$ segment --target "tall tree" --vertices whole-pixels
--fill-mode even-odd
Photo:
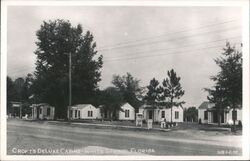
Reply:
[[[184,95],[184,91],[181,86],[180,81],[181,78],[177,76],[176,72],[172,69],[171,70],[167,72],[167,74],[168,76],[164,79],[162,84],[163,90],[163,98],[169,102],[167,105],[170,109],[171,107],[171,123],[172,121],[172,107],[174,106],[178,107],[185,103],[184,101],[177,101]]]
[[[29,98],[31,97],[33,93],[32,92],[32,87],[31,89],[33,82],[33,75],[29,73],[24,79],[24,83],[23,84],[21,93],[22,101],[22,113],[25,114],[31,114],[32,111],[31,110],[30,106],[33,102],[31,101],[33,100]]]
[[[7,77],[7,114],[12,113],[14,112],[11,105],[11,101],[19,101],[18,92],[16,88],[13,80],[8,76]]]
[[[228,104],[231,109],[233,109],[233,113],[234,112],[236,108],[241,108],[242,106],[242,54],[240,51],[236,50],[235,46],[231,46],[229,42],[227,42],[225,48],[223,48],[222,56],[216,59],[215,58],[215,62],[220,68],[220,70],[217,75],[216,75],[212,77],[211,78],[220,89],[222,89],[223,97],[224,101],[223,99],[224,104]],[[234,125],[235,127],[235,118],[233,118]]]
[[[186,109],[184,109],[184,120],[187,121],[197,122],[198,120],[198,109],[195,107],[190,107]]]
[[[79,103],[89,103],[98,87],[98,83],[101,79],[100,69],[102,66],[102,56],[97,56],[97,52],[95,49],[96,45],[93,41],[93,36],[88,30],[84,35],[82,27],[79,23],[76,27],[73,27],[69,21],[60,20],[59,20],[45,22],[45,20],[36,34],[37,38],[37,49],[35,53],[37,57],[36,64],[35,78],[33,86],[34,92],[37,100],[41,102],[46,102],[56,107],[56,118],[66,118],[67,111],[67,107],[69,103],[69,70],[71,70],[72,77],[72,104]],[[69,69],[69,60],[71,56],[72,62],[71,69]]]
[[[100,92],[99,99],[99,101],[98,101],[101,106],[101,112],[104,116],[104,113],[106,113],[110,116],[108,116],[111,120],[116,119],[117,119],[116,114],[121,110],[121,106],[124,101],[123,99],[123,95],[117,88],[113,87],[109,87],[104,90]]]
[[[221,119],[221,115],[224,114],[224,110],[225,110],[228,104],[227,103],[225,100],[225,90],[218,86],[215,86],[215,89],[205,89],[207,92],[208,90],[209,96],[207,96],[207,100],[208,98],[209,102],[211,102],[215,104],[215,108],[217,113],[218,120],[218,124],[220,127]]]
[[[16,88],[18,95],[20,103],[24,98],[22,95],[24,85],[25,81],[23,78],[20,77],[18,78],[14,81],[15,87]]]
[[[26,102],[30,102],[29,99],[29,98],[32,94],[31,85],[32,87],[33,79],[33,75],[29,73],[24,79],[24,82],[22,88],[21,94],[22,100]]]
[[[21,106],[22,114],[31,114],[31,111],[29,106],[30,104],[29,97],[31,94],[31,90],[32,76],[33,75],[29,74],[24,78],[20,77],[14,80],[14,82],[8,75],[7,78],[7,113],[10,113],[15,114],[20,113],[19,109],[13,109],[11,104],[12,100],[14,102],[21,102],[22,108]]]
[[[146,95],[144,99],[147,103],[148,104],[152,105],[154,109],[155,108],[157,107],[155,107],[160,100],[161,102],[161,95],[162,89],[159,84],[160,84],[159,81],[154,78],[149,82],[151,83],[147,86],[148,92],[147,91]]]
[[[141,81],[135,78],[129,73],[126,73],[128,74],[122,76],[118,75],[114,75],[113,78],[112,83],[123,95],[124,101],[126,101],[132,105],[134,108],[135,106],[136,111],[138,111],[138,109],[141,103],[140,104],[140,100],[142,97],[143,89],[139,84],[140,82]]]

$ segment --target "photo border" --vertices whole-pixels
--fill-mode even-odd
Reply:
[[[115,1],[102,0],[86,1],[69,1],[65,0],[49,1],[48,0],[42,1],[40,0],[36,1],[30,0],[26,1],[18,0],[20,1],[4,0],[1,3],[1,89],[1,110],[0,108],[1,116],[1,123],[0,121],[1,129],[1,148],[0,146],[1,154],[1,160],[69,160],[69,156],[71,160],[202,160],[247,160],[250,158],[249,153],[249,88],[249,21],[249,0],[221,0],[217,1],[213,0],[198,1],[186,0],[185,1],[181,0],[169,1],[171,0],[158,0],[154,1],[150,0],[134,0],[136,1],[129,0],[125,1],[121,0]],[[243,117],[242,144],[242,156],[132,156],[108,155],[102,156],[100,155],[96,156],[92,155],[90,156],[86,155],[82,156],[70,155],[31,155],[27,156],[23,155],[7,155],[6,117],[6,87],[7,65],[7,12],[8,6],[166,6],[233,6],[237,6],[242,7],[242,36],[243,50],[242,48],[243,56]]]

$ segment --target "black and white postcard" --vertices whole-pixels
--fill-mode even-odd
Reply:
[[[181,160],[185,159],[214,160],[249,160],[249,19],[249,0],[193,1],[107,1],[70,1],[66,0],[50,1],[22,1],[2,0],[1,5],[1,160]]]

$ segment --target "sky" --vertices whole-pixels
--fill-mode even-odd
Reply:
[[[97,47],[98,55],[103,55],[102,79],[98,86],[103,89],[111,85],[112,76],[115,74],[124,75],[128,72],[132,74],[135,78],[140,80],[140,85],[144,87],[148,85],[151,79],[155,78],[161,83],[167,76],[167,71],[173,69],[176,71],[177,75],[181,77],[180,83],[185,91],[184,96],[180,99],[186,102],[185,107],[194,106],[198,107],[202,102],[207,100],[207,94],[203,89],[212,87],[215,83],[208,78],[217,74],[219,69],[213,60],[220,56],[227,40],[240,49],[241,37],[241,7],[187,7],[164,6],[160,7],[150,6],[63,6],[8,6],[7,29],[7,74],[12,78],[24,77],[29,73],[34,73],[36,57],[34,53],[37,47],[35,43],[37,40],[35,33],[40,27],[43,21],[59,19],[69,20],[73,26],[80,24],[83,26],[83,32],[89,31],[93,34]]]

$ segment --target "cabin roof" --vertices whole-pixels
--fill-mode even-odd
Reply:
[[[91,104],[78,104],[76,105],[71,106],[71,108],[83,109],[90,106],[96,107]]]
[[[204,101],[198,108],[199,109],[207,109],[211,108],[215,106],[215,104],[208,101]]]

